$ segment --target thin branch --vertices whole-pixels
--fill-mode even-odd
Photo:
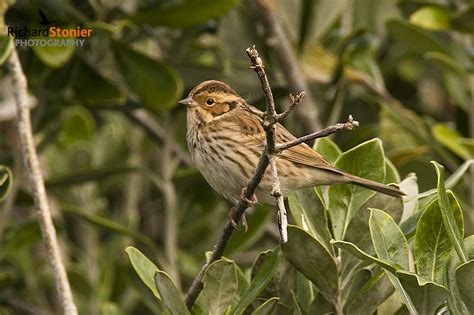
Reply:
[[[15,97],[17,108],[17,114],[18,134],[26,172],[29,180],[41,230],[43,239],[47,250],[47,255],[52,271],[61,307],[62,314],[72,315],[78,313],[77,308],[74,302],[65,267],[62,261],[56,233],[51,214],[37,155],[33,138],[29,109],[27,107],[27,81],[22,69],[16,49],[13,47],[8,63],[13,75],[15,87]]]
[[[295,96],[291,94],[290,93],[290,98],[292,102],[283,113],[277,115],[277,121],[280,122],[284,120],[296,107],[302,100],[304,98],[305,94],[304,90],[297,95]]]
[[[271,194],[277,199],[278,211],[278,224],[281,242],[286,244],[287,240],[287,213],[284,205],[280,182],[278,175],[275,155],[277,152],[276,129],[276,124],[281,117],[289,114],[290,109],[285,113],[278,115],[275,109],[273,95],[264,68],[261,58],[258,56],[258,52],[254,46],[251,48],[247,48],[246,52],[250,59],[251,63],[251,67],[257,74],[261,83],[265,95],[266,105],[267,105],[262,125],[266,133],[267,148],[266,153],[270,162],[272,181],[272,190]],[[292,98],[294,104],[296,100],[301,100],[301,96],[297,98]],[[290,107],[295,108],[297,104],[290,106]]]
[[[338,123],[321,130],[296,139],[282,144],[277,144],[277,153],[300,144],[307,141],[313,140],[319,138],[326,137],[341,130],[352,130],[356,127],[359,126],[359,122],[352,119],[354,118],[350,114],[346,123]]]

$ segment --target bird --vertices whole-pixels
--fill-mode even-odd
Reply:
[[[266,143],[266,135],[257,109],[248,103],[233,89],[225,83],[214,80],[209,80],[200,83],[193,88],[187,97],[179,102],[187,107],[187,131],[186,138],[191,157],[198,170],[213,189],[233,204],[244,198],[242,189],[254,175],[258,162]],[[396,187],[387,185],[353,175],[333,166],[307,144],[302,143],[279,153],[275,158],[283,196],[287,196],[296,190],[316,186],[350,183],[392,196],[401,197],[405,194]],[[268,167],[250,203],[260,202],[272,205],[276,204],[275,198],[271,196],[272,184],[270,169]],[[276,123],[276,141],[280,144],[297,139],[282,124]]]
[[[58,20],[49,21],[44,13],[41,9],[38,9],[38,12],[40,16],[40,19],[39,24],[45,26],[55,23],[60,21]]]

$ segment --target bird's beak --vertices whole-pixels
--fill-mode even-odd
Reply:
[[[191,97],[187,97],[187,98],[180,100],[178,103],[185,105],[188,107],[193,107],[197,106],[197,104],[195,100]]]

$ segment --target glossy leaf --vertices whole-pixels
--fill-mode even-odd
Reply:
[[[438,6],[425,6],[414,12],[410,17],[410,22],[415,25],[431,31],[441,31],[449,29],[451,26],[451,13],[448,9]]]
[[[280,250],[278,248],[267,252],[265,259],[259,269],[257,273],[253,278],[249,286],[245,292],[241,296],[239,301],[238,301],[232,306],[230,314],[240,314],[246,310],[246,309],[265,288],[270,281],[279,263],[281,256]]]
[[[324,245],[329,252],[332,253],[332,249],[329,243],[331,236],[328,228],[327,215],[323,206],[314,188],[305,189],[299,190],[289,196],[288,195],[288,200],[292,216],[298,226],[303,229],[317,239],[320,243]]]
[[[13,38],[8,36],[0,35],[0,65],[2,65],[9,56],[14,46]]]
[[[287,260],[316,286],[327,300],[331,300],[334,296],[338,286],[336,263],[331,255],[324,246],[307,232],[295,226],[290,225],[288,228],[288,242],[282,245],[283,252]]]
[[[0,203],[4,201],[7,197],[12,186],[13,179],[11,170],[7,167],[2,165],[0,165]]]
[[[366,261],[370,263],[374,263],[387,270],[393,273],[400,268],[400,266],[391,262],[380,259],[369,254],[363,251],[354,244],[349,242],[332,240],[331,244],[346,251],[356,257],[362,260]]]
[[[396,275],[400,281],[404,289],[408,294],[413,304],[419,315],[428,315],[435,314],[437,309],[444,303],[448,295],[448,290],[443,286],[431,281],[426,280],[416,274],[405,271],[397,271]]]
[[[333,185],[328,188],[328,203],[329,215],[331,219],[334,235],[336,239],[343,239],[350,222],[360,209],[363,204],[375,193],[371,190],[353,185],[344,184],[342,185]],[[352,174],[365,178],[380,182],[384,181],[385,173],[385,166],[384,155],[380,139],[374,139],[363,143],[342,154],[338,159],[335,166]]]
[[[100,75],[95,69],[84,63],[80,63],[78,75],[74,87],[77,98],[82,101],[86,105],[113,104],[123,104],[125,101],[125,94],[122,90]]]
[[[464,272],[469,270],[470,263],[474,258],[474,236],[472,235],[465,238],[463,243],[467,253],[469,261],[464,263],[460,258],[456,251],[452,250],[446,266],[445,279],[444,283],[446,283],[449,291],[449,295],[447,303],[449,309],[451,313],[456,314],[469,314],[470,312],[467,307],[467,304],[471,303],[472,299],[472,295],[471,293],[467,298],[471,298],[471,301],[464,301],[463,295],[461,295],[460,290],[461,288],[458,287],[458,268],[462,266],[467,266],[467,268]],[[468,286],[471,284],[461,284],[461,286]],[[472,276],[468,276],[466,280],[470,278]]]
[[[256,309],[252,313],[252,315],[269,315],[274,314],[274,310],[275,310],[279,301],[279,299],[278,297],[274,297],[269,299],[263,303]]]
[[[401,266],[405,270],[409,270],[409,250],[407,242],[401,230],[390,215],[381,210],[375,209],[370,209],[371,212],[369,222],[370,233],[375,250],[379,259]]]
[[[131,90],[139,96],[145,106],[155,112],[165,111],[177,105],[178,98],[182,96],[183,86],[180,78],[174,69],[170,66],[160,61],[153,59],[138,52],[120,43],[115,43],[114,48],[118,65],[124,78]]]
[[[445,186],[444,177],[444,167],[438,163],[434,161],[430,162],[434,165],[438,178],[437,186],[439,207],[442,215],[446,231],[455,250],[463,262],[467,262],[466,254],[463,246],[462,242],[464,231],[459,229],[457,225],[456,219],[454,215],[453,209],[449,201]]]
[[[152,261],[151,261],[142,253],[135,247],[130,246],[125,249],[129,257],[131,263],[136,272],[145,285],[149,288],[158,299],[160,299],[160,295],[155,285],[155,274],[160,271]]]
[[[221,259],[220,260],[213,262],[207,269],[203,278],[203,287],[202,294],[207,303],[207,307],[210,314],[224,314],[232,303],[238,287],[236,268],[235,263],[232,261]]]
[[[188,0],[171,3],[159,2],[153,7],[139,12],[131,18],[134,22],[142,24],[149,24],[157,26],[180,27],[184,27],[205,22],[209,20],[220,16],[224,14],[239,2],[238,0],[223,0],[219,1],[207,0],[198,1]]]
[[[443,275],[447,260],[453,247],[445,228],[442,215],[439,206],[438,198],[430,203],[423,212],[418,224],[415,236],[414,251],[414,257],[417,269],[417,274],[421,277],[437,283],[442,283]],[[463,230],[463,224],[462,211],[453,193],[448,191],[448,199],[452,209],[459,230]]]
[[[337,144],[328,137],[324,137],[316,140],[314,146],[315,151],[316,151],[322,155],[329,163],[334,164],[339,157],[342,153],[341,149],[339,148]]]
[[[455,273],[456,278],[456,282],[459,293],[462,299],[470,313],[474,313],[474,301],[473,297],[474,287],[474,260],[471,260],[465,263],[458,267]]]
[[[190,314],[186,307],[183,296],[176,287],[168,274],[162,271],[157,271],[154,276],[155,285],[161,297],[161,299],[166,308],[170,311],[171,314],[181,315]]]

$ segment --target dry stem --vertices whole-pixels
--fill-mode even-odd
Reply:
[[[62,314],[70,315],[77,314],[77,308],[74,302],[70,286],[64,265],[61,258],[61,254],[57,239],[56,233],[49,207],[44,184],[34,143],[29,110],[27,106],[27,81],[22,69],[16,49],[14,47],[8,60],[8,64],[11,69],[14,80],[15,90],[15,97],[17,108],[17,120],[21,151],[32,192],[44,243],[46,247],[48,260],[52,270],[61,307]]]

